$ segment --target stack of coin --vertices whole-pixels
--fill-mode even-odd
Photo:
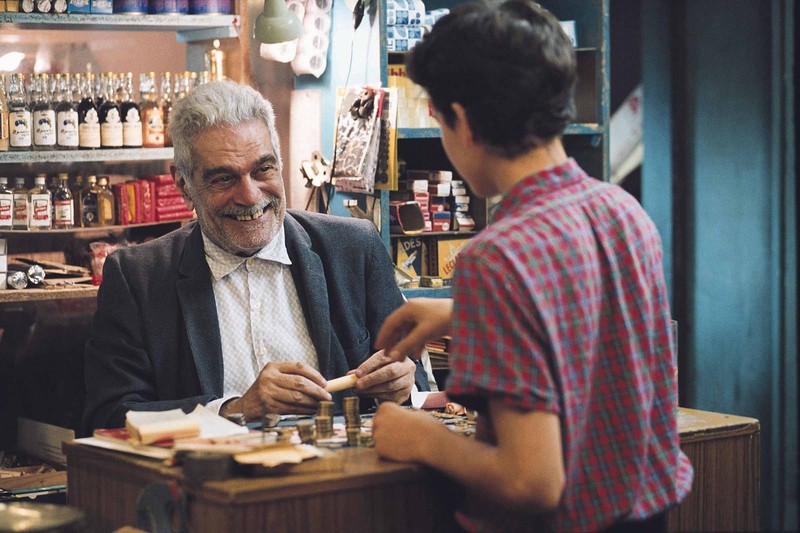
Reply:
[[[347,442],[349,447],[360,447],[361,427],[346,427],[347,438]]]
[[[333,437],[333,420],[331,416],[323,416],[321,415],[316,417],[315,421],[316,429],[316,437],[319,439],[325,439]]]
[[[246,425],[246,419],[244,413],[229,413],[225,415],[226,419],[237,424],[237,425],[244,426]]]
[[[360,399],[356,396],[352,396],[344,398],[343,403],[346,427],[361,427],[361,420],[359,411]]]
[[[328,417],[332,419],[334,415],[334,402],[330,401],[319,401],[318,416]]]
[[[315,441],[314,424],[309,420],[302,420],[297,422],[297,426],[298,434],[300,439],[303,444],[309,444],[314,445]]]
[[[293,436],[294,432],[294,428],[290,427],[280,427],[275,429],[278,434],[277,438],[277,442],[290,442]]]

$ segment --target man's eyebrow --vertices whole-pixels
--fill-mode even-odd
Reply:
[[[221,166],[213,167],[205,170],[200,177],[205,180],[214,175],[219,174],[237,174],[237,171],[233,169],[233,167],[223,165]],[[277,165],[278,160],[275,155],[270,154],[263,156],[257,160],[253,167],[256,168],[266,163]]]

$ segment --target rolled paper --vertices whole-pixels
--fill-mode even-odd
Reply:
[[[354,374],[349,374],[344,376],[328,381],[327,385],[324,389],[328,392],[336,392],[351,388],[354,386],[358,379],[358,376]]]

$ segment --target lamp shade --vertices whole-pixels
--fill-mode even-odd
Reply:
[[[254,27],[254,38],[260,42],[270,44],[291,41],[299,38],[304,30],[301,22],[295,13],[288,9],[284,0],[265,0],[263,12],[257,18]]]

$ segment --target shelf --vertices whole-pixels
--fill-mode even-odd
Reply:
[[[398,139],[416,139],[441,138],[441,130],[438,128],[398,128],[397,133]]]
[[[398,128],[397,133],[398,139],[432,139],[441,137],[441,130],[438,128]],[[582,123],[580,124],[571,124],[566,127],[564,135],[599,135],[604,133],[604,127],[596,123]]]
[[[602,135],[604,132],[604,127],[596,123],[582,123],[580,124],[572,124],[568,125],[564,132],[564,135]]]
[[[109,231],[119,231],[133,228],[173,224],[181,224],[189,222],[195,219],[180,219],[176,220],[160,221],[136,224],[122,225],[114,225],[90,227],[78,227],[67,229],[60,229],[38,230],[33,231],[27,230],[8,230],[0,229],[0,235],[13,235],[42,236],[58,234],[93,233]]]
[[[64,299],[91,298],[95,298],[99,287],[91,285],[76,285],[68,288],[28,289],[17,290],[13,289],[0,290],[0,303],[41,301],[45,300]]]
[[[416,234],[411,235],[405,234],[390,234],[390,238],[400,238],[423,237],[430,237],[453,236],[468,236],[470,237],[475,235],[478,233],[475,231],[441,231],[437,232],[424,232]]]
[[[53,14],[31,13],[8,13],[0,13],[0,25],[3,29],[88,30],[143,31],[157,31],[176,32],[178,42],[191,42],[219,38],[228,38],[237,37],[240,21],[238,15],[192,15],[174,14],[152,15],[116,14]]]
[[[47,163],[100,162],[117,161],[121,162],[128,161],[147,161],[170,160],[174,157],[173,147],[167,148],[129,148],[84,150],[36,151],[0,152],[0,164],[7,163]]]
[[[418,298],[447,298],[451,297],[451,289],[450,285],[445,287],[438,287],[434,288],[430,287],[405,288],[401,288],[402,293],[407,299]]]

